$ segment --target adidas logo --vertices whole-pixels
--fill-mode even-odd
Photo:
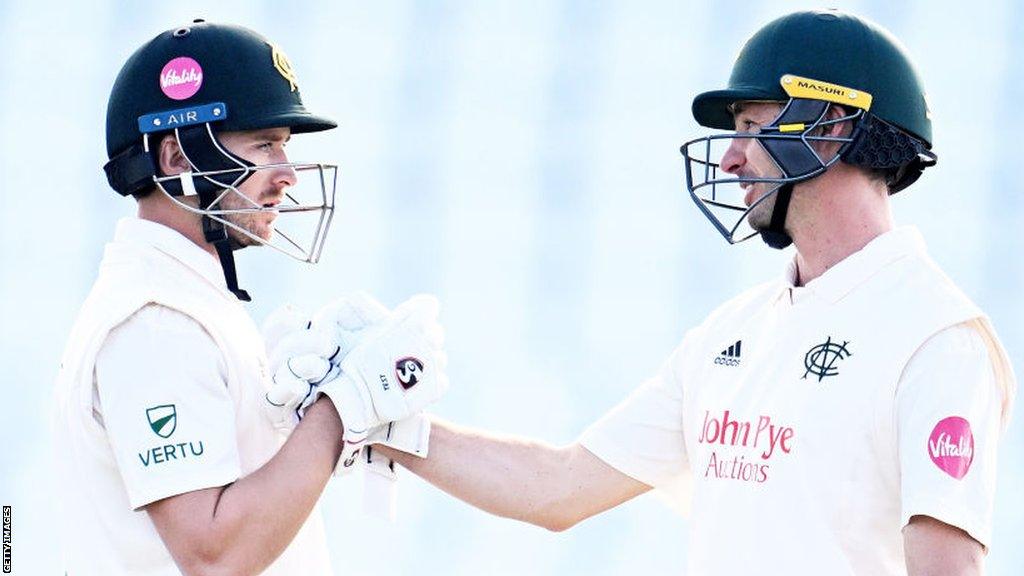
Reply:
[[[741,349],[742,341],[738,340],[735,344],[728,347],[728,349],[724,350],[715,358],[714,363],[719,365],[728,366],[740,366]]]

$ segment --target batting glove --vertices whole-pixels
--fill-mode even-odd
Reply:
[[[449,387],[445,371],[447,360],[443,350],[443,330],[437,320],[439,305],[435,297],[417,296],[402,304],[383,323],[363,329],[361,342],[341,361],[339,377],[321,385],[317,391],[330,397],[342,419],[345,445],[343,463],[354,462],[359,449],[369,439],[375,428],[401,420],[419,412],[442,395]]]
[[[288,432],[301,420],[302,411],[315,396],[316,386],[335,377],[340,369],[331,362],[339,355],[340,350],[327,333],[312,328],[307,314],[289,304],[277,310],[269,316],[263,327],[264,340],[269,352],[269,363],[272,380],[271,387],[265,392],[263,405],[265,413],[275,428]]]
[[[383,445],[423,458],[427,456],[431,422],[428,416],[421,412],[405,419],[375,428],[367,439],[362,458],[365,470],[363,507],[365,514],[394,521],[397,513],[397,488],[398,474],[395,462],[376,449],[376,445]]]

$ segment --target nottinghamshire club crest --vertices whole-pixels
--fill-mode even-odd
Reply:
[[[807,378],[811,374],[818,377],[820,383],[824,378],[838,375],[840,361],[853,355],[848,348],[849,341],[844,341],[840,344],[833,342],[829,336],[825,342],[813,347],[806,353],[804,360],[805,372],[802,379]]]

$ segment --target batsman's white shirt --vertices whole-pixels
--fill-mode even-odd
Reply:
[[[195,490],[226,485],[257,470],[277,452],[284,440],[263,416],[259,403],[267,388],[265,350],[260,334],[239,302],[226,288],[218,260],[175,231],[150,221],[128,218],[119,222],[113,243],[107,245],[96,282],[77,319],[64,354],[56,385],[54,429],[65,536],[67,573],[72,576],[119,575],[171,576],[180,573],[143,507],[157,500]],[[321,515],[317,508],[279,559],[266,570],[264,575],[331,574]]]
[[[901,228],[881,236],[804,287],[794,287],[795,267],[784,280],[759,286],[726,303],[690,332],[657,374],[583,434],[582,445],[613,467],[651,486],[679,494],[691,511],[689,576],[753,574],[905,575],[901,530],[913,515],[927,515],[961,528],[983,544],[989,545],[996,469],[997,442],[1012,400],[1015,376],[987,319],[929,259],[919,234],[913,228]]]

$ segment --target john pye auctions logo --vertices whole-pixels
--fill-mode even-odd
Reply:
[[[779,454],[790,454],[795,433],[793,428],[773,422],[771,416],[761,415],[756,421],[736,419],[731,416],[730,410],[724,410],[720,417],[711,415],[709,411],[705,411],[704,421],[698,439],[698,443],[724,447],[735,453],[737,448],[741,449],[746,448],[753,449],[750,453],[734,455],[731,459],[726,455],[720,455],[716,449],[711,451],[705,471],[705,478],[727,479],[761,483],[769,480],[770,459]]]

